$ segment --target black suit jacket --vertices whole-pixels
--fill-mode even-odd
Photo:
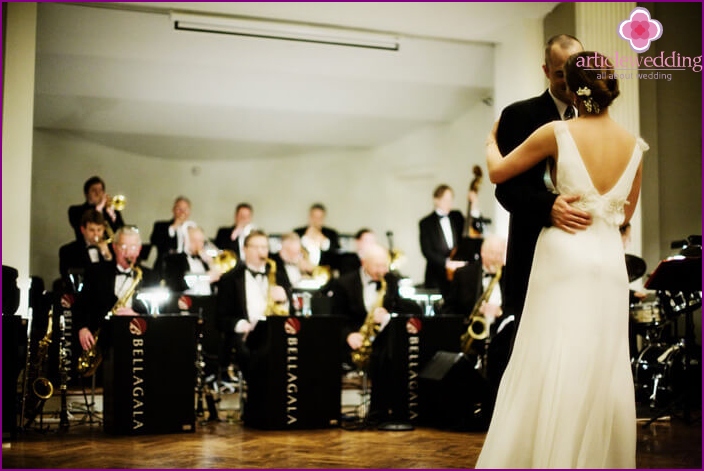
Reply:
[[[497,185],[495,194],[500,203],[510,214],[506,264],[506,269],[503,276],[506,282],[504,296],[504,309],[506,313],[514,315],[518,321],[523,308],[536,242],[541,229],[551,225],[550,215],[556,196],[547,190],[543,178],[546,167],[545,160],[527,171],[502,184]],[[561,118],[553,100],[547,90],[542,95],[510,105],[502,111],[497,132],[497,141],[500,152],[505,156],[526,139],[531,133],[544,124]]]
[[[72,287],[72,282],[69,276],[69,270],[83,272],[84,277],[87,270],[91,265],[103,262],[104,260],[97,247],[87,247],[82,236],[80,240],[76,240],[64,245],[60,247],[59,254],[59,265],[61,277],[65,287]],[[92,261],[89,255],[89,250],[94,251],[97,261]],[[111,245],[109,250],[113,251]]]
[[[69,207],[68,212],[69,223],[73,227],[76,239],[76,240],[80,241],[84,240],[80,230],[81,222],[82,217],[86,210],[91,209],[95,209],[95,206],[86,202],[80,205],[73,205]],[[102,213],[105,219],[108,223],[113,232],[125,225],[120,211],[115,211],[116,217],[115,221],[112,221],[110,216],[106,209],[104,208]]]
[[[166,221],[155,221],[150,237],[150,243],[152,247],[156,247],[157,251],[157,256],[153,267],[161,274],[163,273],[163,268],[164,258],[171,253],[176,252],[177,248],[177,235],[170,236],[169,232],[169,228],[175,220],[173,219]]]
[[[426,265],[424,286],[427,288],[438,288],[444,293],[449,285],[445,267],[445,261],[449,257],[451,250],[448,246],[443,234],[440,222],[440,218],[434,210],[432,213],[425,217],[419,222],[420,240],[421,250],[427,262]],[[464,217],[458,210],[454,210],[449,213],[450,223],[453,235],[454,245],[456,248],[461,240],[464,223]]]
[[[321,251],[321,256],[319,264],[321,266],[329,266],[333,269],[338,269],[338,253],[340,248],[339,235],[337,231],[331,228],[326,227],[322,227],[321,231],[324,236],[330,240],[330,244],[329,249],[325,251]],[[294,232],[302,238],[309,226],[294,228]]]
[[[103,325],[105,316],[113,307],[117,300],[114,292],[116,273],[116,262],[114,260],[91,265],[86,271],[83,290],[79,294],[74,305],[73,320],[74,332],[78,332],[82,327],[87,327],[93,332]],[[137,286],[136,290],[156,285],[156,281],[152,271],[140,266],[143,273],[142,279]],[[148,314],[148,307],[133,297],[132,309],[139,313]]]
[[[345,346],[347,337],[350,333],[358,331],[363,324],[368,314],[365,306],[361,274],[359,270],[341,276],[331,281],[323,291],[331,290],[333,294],[332,305],[332,313],[343,317],[342,338]],[[388,273],[385,278],[387,285],[386,293],[383,299],[382,305],[387,311],[402,314],[421,314],[421,308],[414,302],[400,297],[398,290],[398,277],[392,273]]]
[[[233,269],[222,276],[218,283],[217,310],[217,323],[218,329],[226,333],[233,333],[237,322],[241,319],[248,320],[248,316],[245,287],[245,275],[246,265],[243,263],[238,265]],[[282,286],[286,291],[289,298],[289,304],[293,310],[293,304],[291,298],[291,286],[284,271],[277,269],[276,278],[277,285]]]
[[[176,292],[183,292],[189,288],[185,280],[185,274],[190,272],[190,267],[187,254],[182,252],[183,253],[174,253],[166,255],[164,259],[164,269],[162,278],[169,289]],[[203,261],[204,267],[207,273],[209,269],[208,264]]]
[[[443,312],[446,314],[454,314],[468,317],[471,313],[477,301],[482,295],[484,291],[483,284],[483,272],[481,260],[477,260],[466,265],[456,270],[447,295],[444,300]],[[503,303],[503,294],[505,290],[505,278],[502,276],[496,289],[500,289],[502,294],[502,305]]]
[[[238,262],[244,258],[240,252],[239,240],[241,236],[238,236],[235,240],[231,240],[230,236],[235,227],[234,225],[229,227],[222,227],[218,229],[214,242],[217,247],[222,250],[230,250],[234,252],[237,256]]]

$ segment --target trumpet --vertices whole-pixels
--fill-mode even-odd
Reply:
[[[125,209],[126,203],[126,197],[123,195],[116,195],[108,200],[106,204],[105,209],[111,208],[116,211],[121,211]],[[105,224],[105,232],[108,237],[106,241],[108,244],[112,242],[114,237],[114,233],[110,224],[106,219]]]
[[[121,211],[125,209],[126,203],[126,196],[119,194],[109,199],[106,205],[106,208],[112,208],[116,211]]]

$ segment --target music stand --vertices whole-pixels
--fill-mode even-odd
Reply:
[[[690,390],[691,374],[699,368],[701,358],[696,355],[694,325],[692,313],[701,307],[702,270],[701,257],[687,257],[679,254],[661,261],[644,285],[645,288],[658,291],[658,296],[665,301],[674,298],[673,294],[680,295],[685,302],[683,306],[675,308],[668,302],[662,303],[674,316],[685,313],[685,329],[684,336],[679,339],[672,348],[682,350],[684,354],[681,364],[684,381],[684,391],[674,396],[665,406],[658,409],[644,426],[648,426],[668,412],[672,414],[677,405],[681,404],[683,412],[683,419],[686,423],[690,423],[692,394]],[[698,299],[693,295],[700,292]]]

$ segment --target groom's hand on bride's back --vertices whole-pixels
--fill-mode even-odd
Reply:
[[[590,214],[586,212],[573,207],[572,204],[581,198],[577,195],[559,195],[554,202],[551,212],[551,219],[552,225],[569,233],[576,233],[576,231],[585,230],[592,222]]]

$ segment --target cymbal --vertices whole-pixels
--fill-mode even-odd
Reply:
[[[646,270],[646,262],[641,258],[631,254],[625,254],[626,264],[629,281],[629,283],[634,281],[641,277],[645,274]]]

